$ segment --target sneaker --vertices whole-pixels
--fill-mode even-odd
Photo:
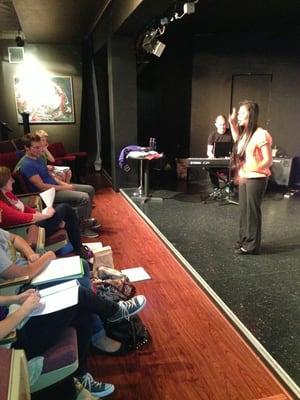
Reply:
[[[96,238],[99,237],[99,233],[96,232],[88,228],[84,228],[86,229],[81,229],[80,233],[80,237],[81,236],[92,238]]]
[[[109,395],[114,392],[115,388],[113,384],[104,383],[95,381],[91,374],[90,373],[86,373],[86,374],[80,377],[77,377],[77,380],[82,384],[84,388],[88,390],[91,394],[95,396],[104,397]]]
[[[74,382],[76,393],[76,400],[96,400],[100,398],[98,397],[96,397],[91,394],[79,381],[77,378],[74,378]]]
[[[126,301],[118,301],[119,309],[114,315],[107,319],[108,322],[116,322],[122,319],[129,319],[129,317],[139,312],[143,309],[146,304],[146,298],[142,295],[137,295],[139,296],[135,296],[131,299]]]
[[[81,246],[77,252],[78,255],[82,258],[86,260],[88,260],[94,257],[94,253],[93,252],[89,247],[85,245],[81,245]]]
[[[239,249],[234,250],[235,255],[236,254],[245,255],[258,255],[259,253],[259,251],[257,250],[248,250],[242,247]]]
[[[100,228],[101,227],[101,223],[100,225],[95,218],[90,218],[82,220],[80,224],[81,228],[85,229],[86,228],[96,227]]]
[[[88,228],[89,229],[97,233],[100,233],[101,229],[101,224],[96,224]]]
[[[242,247],[242,243],[238,241],[234,244],[234,249],[237,250],[241,248]]]

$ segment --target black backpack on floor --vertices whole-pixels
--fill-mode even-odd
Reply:
[[[151,336],[149,332],[138,315],[134,315],[128,319],[123,319],[117,322],[107,322],[104,324],[106,333],[107,336],[122,343],[123,350],[127,352],[135,350],[139,350],[140,348],[151,341]]]

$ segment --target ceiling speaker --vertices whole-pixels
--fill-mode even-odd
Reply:
[[[8,47],[8,51],[9,63],[22,63],[24,60],[24,48],[22,47]]]

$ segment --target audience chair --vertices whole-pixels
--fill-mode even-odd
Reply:
[[[0,153],[16,152],[16,149],[12,141],[11,140],[7,140],[5,141],[0,141]]]
[[[23,194],[29,193],[30,191],[24,178],[20,171],[21,170],[17,170],[12,172],[12,175],[16,183],[15,186],[16,192]]]
[[[23,350],[17,350],[4,348],[0,348],[0,357],[1,361],[0,376],[0,399],[7,400],[31,400],[30,392],[29,381],[26,357]]]
[[[67,153],[62,142],[57,142],[49,145],[48,149],[54,157],[56,162],[57,160],[63,163],[64,164],[70,165],[70,161],[71,162],[71,166],[75,164],[75,171],[73,170],[75,174],[75,176],[78,181],[80,177],[80,173],[83,173],[85,176],[85,169],[83,165],[87,158],[87,152],[75,152]]]
[[[25,354],[22,350],[6,349],[0,348],[0,357],[1,361],[0,376],[0,399],[17,400],[46,400],[50,399],[63,400],[74,400],[76,396],[72,375],[78,367],[78,357],[76,329],[69,327],[62,331],[58,342],[41,355],[44,359],[43,368],[41,374],[29,389],[29,381],[27,365]],[[10,339],[6,338],[0,340],[0,345],[14,342],[16,338],[15,332],[13,332]],[[15,280],[8,280],[0,284],[0,289],[15,285]],[[28,282],[28,277],[24,277],[18,280],[23,280],[22,283]]]
[[[38,379],[30,388],[32,395],[32,399],[41,399],[45,400],[50,399],[68,399],[72,400],[76,395],[74,387],[72,374],[77,370],[78,366],[77,338],[75,329],[70,327],[63,330],[61,335],[59,341],[43,354],[44,362],[42,373]]]
[[[42,201],[40,195],[39,197],[39,193],[24,193],[22,194],[18,194],[17,197],[26,205],[32,208],[34,208],[40,211],[42,210]]]
[[[69,241],[67,233],[65,229],[59,229],[49,237],[45,238],[45,229],[36,225],[33,223],[28,223],[26,224],[21,224],[15,225],[5,228],[8,231],[24,238],[35,251],[40,254],[44,253],[46,251],[51,251],[55,252],[61,249],[67,245]]]
[[[73,153],[67,153],[64,148],[63,143],[59,142],[55,143],[53,143],[49,144],[48,149],[55,159],[54,165],[55,164],[69,165],[72,164],[76,159],[76,155]]]
[[[18,152],[14,151],[13,152],[1,153],[0,154],[0,165],[8,167],[12,172],[20,158],[20,154]]]
[[[11,140],[16,150],[24,150],[24,147],[22,137],[18,137],[20,138],[15,138]]]
[[[78,367],[77,336],[74,328],[66,328],[63,332],[58,342],[41,355],[44,359],[43,368],[41,374],[33,385],[30,386],[26,356],[23,350],[19,350],[4,348],[0,348],[0,357],[1,361],[0,376],[0,399],[15,400],[66,400],[64,399],[73,400],[77,397],[76,391],[74,387],[72,375]]]

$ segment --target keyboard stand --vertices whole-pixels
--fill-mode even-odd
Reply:
[[[231,189],[231,185],[232,181],[231,176],[231,167],[229,167],[229,171],[227,183],[226,181],[224,188],[222,188],[226,194],[222,202],[219,203],[220,206],[229,205],[227,204],[239,205],[239,203],[231,199],[230,200]]]
[[[217,192],[215,196],[211,194],[207,196],[206,197],[203,201],[205,204],[209,200],[214,200],[219,201],[219,205],[222,206],[230,204],[237,205],[239,205],[239,203],[235,201],[230,198],[231,190],[231,169],[229,165],[228,172],[229,170],[228,177],[226,180],[221,178],[217,175],[217,172],[215,175],[224,182],[224,187],[220,189],[218,194]],[[208,172],[209,172],[209,167],[207,166],[203,168]]]

